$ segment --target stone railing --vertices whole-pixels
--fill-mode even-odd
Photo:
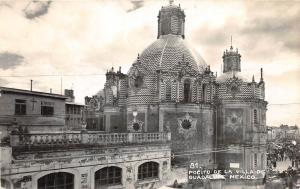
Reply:
[[[74,132],[70,133],[66,132],[54,133],[39,133],[21,134],[17,133],[11,134],[10,143],[12,147],[23,146],[57,146],[64,145],[62,146],[69,145],[95,145],[93,146],[102,145],[108,145],[138,143],[156,143],[154,142],[160,143],[167,142],[171,140],[171,133],[162,133],[164,132],[156,133],[113,133],[93,132],[84,131],[80,132]]]

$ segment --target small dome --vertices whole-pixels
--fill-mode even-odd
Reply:
[[[157,70],[160,69],[163,71],[173,71],[178,72],[178,65],[183,61],[195,71],[198,73],[203,73],[207,65],[201,56],[186,43],[180,36],[170,34],[162,36],[145,49],[139,56],[139,62],[144,69],[146,74],[151,72],[152,73],[156,73]],[[134,62],[137,63],[137,60]]]

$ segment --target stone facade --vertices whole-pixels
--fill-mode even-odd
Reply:
[[[1,169],[2,173],[2,183],[5,183],[6,188],[19,188],[36,189],[43,186],[39,180],[50,174],[58,173],[63,175],[68,172],[73,178],[72,185],[74,189],[119,188],[148,188],[160,186],[164,181],[170,169],[170,163],[171,153],[169,144],[170,138],[170,134],[164,133],[132,134],[128,133],[118,134],[109,134],[93,133],[85,131],[81,132],[63,133],[32,134],[24,135],[21,139],[19,134],[11,134],[11,147],[2,148],[2,156],[3,156]],[[115,167],[120,168],[121,172],[120,184],[100,185],[96,184],[97,175],[96,172],[109,167]],[[140,178],[139,174],[141,174],[139,170],[142,165],[149,162],[157,165],[157,170],[155,175],[147,179]],[[67,140],[60,138],[62,134],[66,136]],[[114,177],[109,175],[108,179]],[[152,173],[148,169],[148,173]]]
[[[120,67],[117,71],[113,68],[107,71],[104,88],[92,97],[86,97],[85,116],[87,130],[60,131],[54,127],[62,128],[65,124],[65,96],[14,89],[1,88],[0,104],[8,104],[0,107],[0,114],[10,116],[9,124],[29,126],[29,132],[13,129],[8,133],[7,119],[0,120],[2,131],[9,135],[8,146],[2,147],[1,184],[8,188],[36,188],[59,187],[78,189],[115,188],[155,188],[164,183],[172,163],[184,167],[190,162],[198,163],[202,167],[230,168],[233,166],[245,169],[266,169],[266,154],[265,143],[267,102],[265,100],[265,86],[262,69],[259,82],[246,80],[241,68],[241,54],[231,46],[223,55],[223,72],[218,78],[197,52],[191,48],[185,40],[184,26],[185,14],[181,7],[171,4],[161,8],[158,18],[158,38],[141,53],[137,57],[126,75],[122,72]],[[47,116],[41,116],[41,106],[48,106],[44,110]],[[72,91],[67,91],[69,97],[73,98]]]
[[[241,70],[241,54],[231,46],[223,55],[223,73],[218,77],[212,72],[210,68],[196,51],[191,48],[185,40],[184,28],[185,14],[181,7],[174,5],[172,1],[170,5],[162,7],[158,16],[158,38],[137,56],[127,74],[122,73],[121,68],[117,71],[113,68],[107,71],[105,87],[97,96],[99,109],[104,118],[103,124],[106,131],[115,132],[157,132],[170,131],[172,135],[172,150],[176,156],[174,162],[181,159],[192,161],[196,159],[183,155],[188,151],[192,153],[206,152],[204,159],[202,154],[195,158],[204,166],[216,165],[223,167],[229,167],[231,163],[238,163],[241,168],[251,169],[259,166],[264,169],[266,159],[264,146],[265,142],[266,122],[266,116],[265,85],[262,70],[259,83],[252,77],[252,81],[247,80]],[[225,153],[213,152],[214,150],[229,151]],[[233,145],[238,149],[228,149]]]
[[[217,154],[217,163],[219,167],[226,168],[230,168],[230,163],[238,164],[240,168],[251,170],[262,170],[266,168],[266,150],[265,146],[266,142],[266,110],[267,102],[264,101],[265,85],[263,78],[263,72],[261,68],[261,76],[259,82],[255,82],[254,75],[251,82],[245,79],[241,70],[241,56],[236,48],[235,51],[231,45],[230,49],[225,51],[223,57],[223,74],[216,79],[216,89],[215,100],[216,110],[215,115],[217,120],[216,123],[216,132],[217,140],[216,147],[221,148],[224,146],[230,146],[230,151]]]

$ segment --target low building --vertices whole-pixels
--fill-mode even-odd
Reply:
[[[300,138],[299,129],[297,125],[293,126],[291,126],[282,124],[278,127],[274,127],[276,126],[270,127],[268,127],[268,139],[269,141],[282,140],[287,140],[285,139],[292,140],[296,140]]]
[[[2,175],[1,179],[2,187],[9,189],[18,189],[22,188],[33,189],[45,189],[54,188],[75,189],[122,188],[127,189],[156,188],[162,184],[167,178],[170,170],[171,153],[170,144],[171,137],[170,133],[105,133],[92,131],[54,132],[22,134],[16,132],[11,134],[10,138],[11,142],[10,146],[2,147],[2,156],[3,156],[1,168]]]
[[[47,189],[51,188],[78,189],[121,188],[134,188],[157,187],[165,181],[171,165],[171,149],[170,144],[171,136],[168,132],[136,133],[125,132],[121,133],[110,133],[99,131],[90,131],[83,129],[80,124],[85,120],[82,113],[85,106],[76,104],[74,100],[73,91],[67,90],[64,96],[56,94],[1,87],[0,108],[0,128],[7,140],[1,144],[1,187],[8,189]]]
[[[9,132],[16,128],[20,128],[26,131],[37,131],[39,132],[52,130],[60,130],[64,127],[65,123],[65,101],[66,97],[62,95],[57,94],[40,92],[36,91],[19,89],[12,88],[0,87],[0,130],[2,134],[1,138],[7,136]]]

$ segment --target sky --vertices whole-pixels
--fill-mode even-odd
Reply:
[[[61,89],[70,88],[75,90],[76,102],[84,103],[84,97],[93,95],[103,88],[106,70],[113,66],[117,68],[121,66],[125,74],[139,53],[157,39],[157,17],[159,8],[170,3],[166,0],[54,0],[50,1],[14,0],[5,1],[0,0],[0,86],[30,89],[30,80],[33,79],[33,90],[49,92],[51,87],[54,93],[61,93]],[[268,1],[232,0],[228,1],[218,0],[175,0],[174,4],[180,4],[186,15],[185,32],[186,39],[201,55],[213,72],[221,73],[222,56],[225,49],[229,49],[231,35],[234,48],[238,48],[242,56],[242,72],[251,80],[253,73],[257,82],[259,80],[260,68],[264,69],[264,79],[266,83],[266,98],[268,102],[267,125],[277,126],[281,124],[300,125],[300,1],[288,1],[278,0]]]

